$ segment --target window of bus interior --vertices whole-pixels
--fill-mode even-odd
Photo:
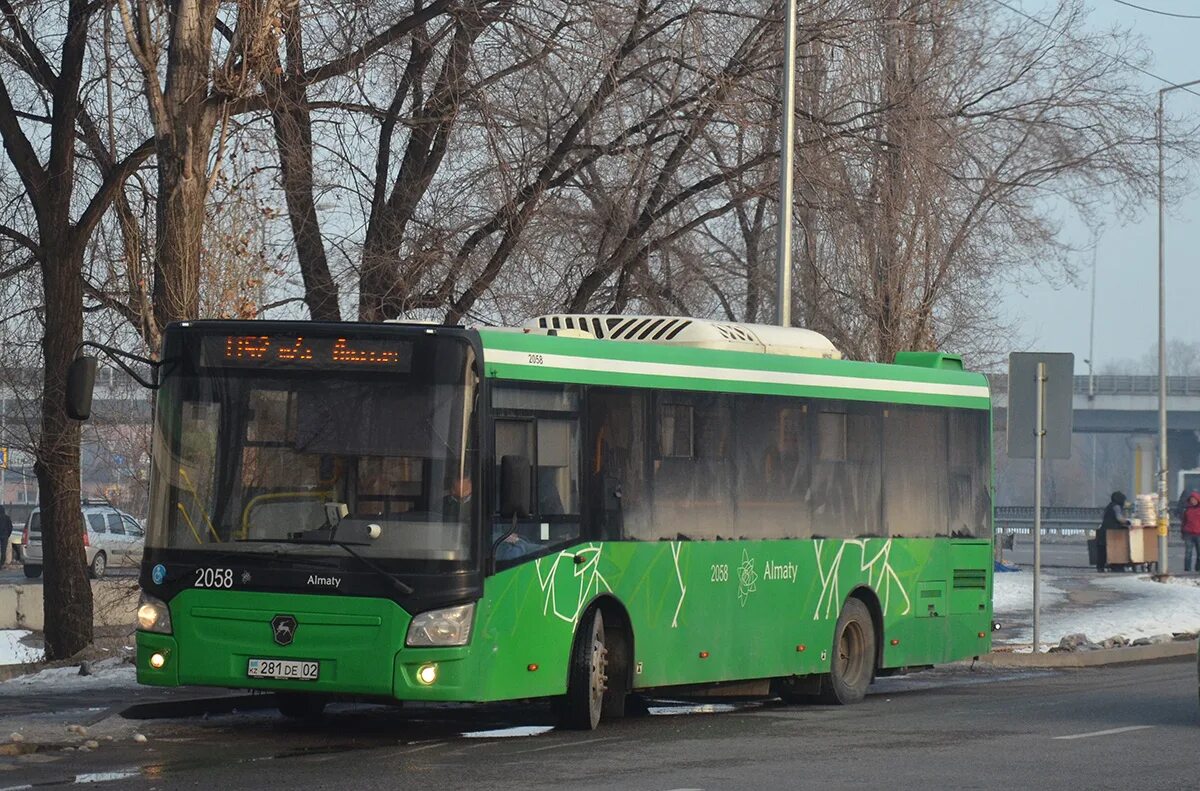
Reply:
[[[595,525],[594,532],[598,538],[613,540],[625,537],[652,538],[646,467],[647,452],[646,413],[647,394],[641,390],[593,387],[588,390],[588,423],[590,438],[584,456],[590,478],[589,513]]]
[[[848,401],[817,401],[814,410],[812,481],[810,500],[811,528],[813,536],[835,538],[871,537],[884,535],[881,508],[882,486],[882,459],[880,429],[881,405],[868,402]]]
[[[953,409],[948,411],[949,435],[949,483],[950,489],[948,521],[951,535],[957,537],[989,538],[991,534],[990,513],[991,515],[989,424],[989,412],[982,410]]]
[[[812,533],[808,496],[811,483],[811,470],[809,405],[805,399],[760,395],[734,395],[734,415],[736,446],[736,535],[745,538],[769,539],[810,537]]]
[[[566,386],[539,387],[499,384],[492,388],[492,407],[495,418],[494,455],[493,541],[508,534],[496,548],[496,559],[501,562],[514,560],[578,540],[581,535],[579,408],[580,395],[577,389]],[[501,463],[505,455],[525,457],[531,465],[531,501],[533,512],[529,517],[518,518],[515,533],[511,521],[499,517],[499,490]]]
[[[658,436],[660,443],[653,462],[652,494],[653,498],[653,533],[656,538],[683,539],[727,539],[735,537],[736,479],[733,456],[734,431],[731,395],[705,393],[666,393],[657,395],[655,417],[659,424]],[[685,455],[677,442],[679,435],[679,416],[691,413],[691,455]],[[663,423],[672,422],[673,431],[663,431]],[[661,443],[665,437],[673,443],[664,448]]]
[[[950,479],[947,461],[947,418],[946,409],[912,405],[887,405],[883,411],[883,499],[886,534],[891,537],[927,537],[948,535],[950,531]]]

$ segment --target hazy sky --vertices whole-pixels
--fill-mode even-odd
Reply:
[[[1122,359],[1142,357],[1157,343],[1157,217],[1155,200],[1148,201],[1134,220],[1123,225],[1115,217],[1109,220],[1100,241],[1096,258],[1095,364],[1098,369]],[[1076,354],[1076,374],[1086,373],[1089,342],[1092,254],[1086,251],[1078,256],[1079,284],[1054,287],[1039,281],[1011,291],[1004,308],[1020,322],[1027,350],[1068,351]],[[1196,221],[1200,208],[1200,196],[1194,183],[1188,195],[1169,206],[1165,222],[1167,306],[1167,337],[1200,343],[1200,235]],[[1200,60],[1197,56],[1197,43],[1200,39],[1200,19],[1171,18],[1143,12],[1110,0],[1087,0],[1093,9],[1091,24],[1102,29],[1121,23],[1142,36],[1155,59],[1149,70],[1175,83],[1200,79]],[[1137,5],[1169,12],[1200,15],[1200,0],[1129,0]],[[1176,90],[1167,96],[1169,112],[1200,112],[1200,97]],[[1078,247],[1088,246],[1090,232],[1079,222],[1064,224],[1065,238]],[[1018,0],[1027,11],[1045,7],[1045,0]],[[1147,93],[1155,92],[1163,84],[1146,76]]]

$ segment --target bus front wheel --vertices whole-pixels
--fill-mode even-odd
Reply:
[[[876,648],[875,630],[871,615],[865,604],[857,598],[849,598],[844,606],[835,626],[830,672],[822,680],[820,698],[823,703],[842,705],[857,703],[863,699],[874,675]]]
[[[601,718],[607,686],[607,652],[602,614],[597,607],[582,622],[573,644],[566,697],[560,703],[560,722],[563,727],[578,730],[591,730],[596,728]]]

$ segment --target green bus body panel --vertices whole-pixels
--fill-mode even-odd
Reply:
[[[983,654],[990,650],[991,596],[990,547],[987,541],[868,538],[856,540],[665,542],[591,542],[523,563],[487,579],[468,647],[411,649],[402,646],[410,617],[393,602],[381,599],[207,590],[187,590],[170,602],[175,636],[138,632],[138,678],[142,683],[205,685],[384,696],[407,700],[493,701],[559,695],[565,692],[571,646],[580,617],[601,599],[627,612],[634,639],[635,689],[826,672],[830,666],[833,628],[845,599],[853,594],[876,600],[883,619],[882,667],[930,664]],[[250,657],[321,661],[320,680],[312,682],[247,679],[246,666]],[[269,621],[279,613],[298,619],[294,642],[286,647],[274,644]],[[438,682],[426,687],[416,682],[416,669],[429,661],[438,664]],[[168,655],[163,669],[151,669],[147,660],[155,650]]]
[[[982,409],[990,409],[987,380],[982,374],[943,369],[706,349],[661,344],[584,339],[481,329],[485,375],[494,378],[528,381],[814,397]],[[705,369],[718,369],[723,378],[710,378],[694,375]],[[931,392],[912,392],[895,388],[908,385]],[[795,383],[796,376],[812,383]]]

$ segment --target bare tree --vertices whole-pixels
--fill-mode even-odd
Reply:
[[[84,171],[77,167],[77,140],[85,103],[83,76],[89,38],[100,7],[85,0],[70,0],[64,9],[24,8],[19,12],[10,0],[0,0],[4,26],[0,49],[11,69],[0,73],[0,132],[10,164],[25,191],[17,215],[33,219],[29,230],[0,224],[0,234],[21,246],[41,271],[43,329],[42,348],[43,377],[40,426],[35,467],[39,482],[45,565],[46,650],[48,658],[68,657],[90,643],[92,635],[92,596],[86,577],[84,552],[80,542],[79,426],[65,414],[65,382],[67,368],[83,335],[83,292],[81,275],[88,241],[126,179],[151,151],[149,145],[136,146],[122,157],[110,150],[90,189],[81,190],[86,184]],[[36,108],[31,112],[16,109],[13,91],[19,91],[20,106]],[[49,53],[57,53],[58,63],[52,65]]]

